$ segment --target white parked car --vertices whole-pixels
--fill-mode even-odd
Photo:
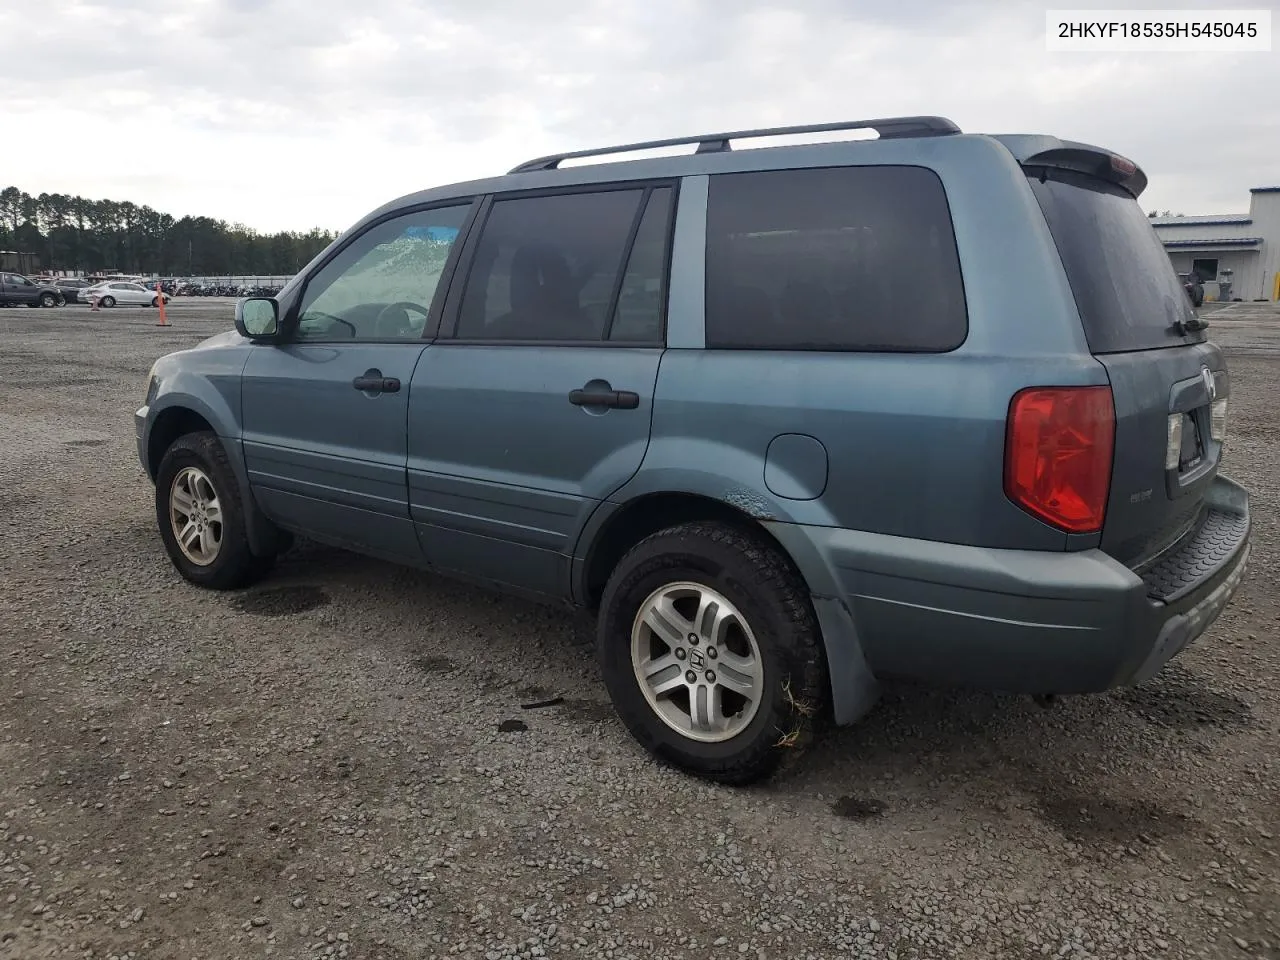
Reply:
[[[80,299],[90,302],[96,297],[101,307],[111,307],[117,304],[156,306],[158,298],[162,297],[167,305],[171,297],[135,282],[123,281],[112,281],[98,284],[80,292]]]

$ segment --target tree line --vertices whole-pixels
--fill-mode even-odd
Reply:
[[[0,190],[0,249],[36,255],[41,269],[87,273],[105,271],[176,276],[262,275],[292,275],[335,238],[336,234],[316,227],[308,232],[261,233],[244,225],[206,217],[174,217],[143,205],[45,192],[34,197],[12,186]]]

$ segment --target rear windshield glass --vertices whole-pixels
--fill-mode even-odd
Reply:
[[[1179,334],[1174,323],[1195,316],[1190,301],[1149,221],[1134,197],[1117,185],[1068,172],[1051,170],[1031,174],[1031,185],[1043,211],[1067,274],[1092,353],[1101,354],[1175,346],[1204,340],[1204,333]]]

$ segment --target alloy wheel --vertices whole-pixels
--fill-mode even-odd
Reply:
[[[631,658],[635,679],[650,707],[666,725],[689,739],[717,744],[731,739],[747,728],[759,709],[764,691],[764,670],[760,647],[746,619],[730,600],[704,584],[677,581],[657,589],[640,605],[631,631]]]
[[[193,564],[207,566],[215,561],[221,548],[223,536],[223,516],[217,492],[207,474],[198,467],[187,466],[180,470],[175,476],[170,490],[169,503],[170,520],[174,536],[181,551]]]

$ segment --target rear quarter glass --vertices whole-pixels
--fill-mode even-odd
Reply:
[[[1069,282],[1092,354],[1106,354],[1171,347],[1203,342],[1204,332],[1180,333],[1178,322],[1192,319],[1195,313],[1164,249],[1136,199],[1122,187],[1073,172],[1050,169],[1029,170],[1031,186],[1051,232]]]
[[[718,174],[709,178],[706,271],[706,341],[709,348],[887,352],[947,352],[962,344],[968,333],[967,308],[951,214],[942,182],[933,170],[910,165],[854,166]]]

